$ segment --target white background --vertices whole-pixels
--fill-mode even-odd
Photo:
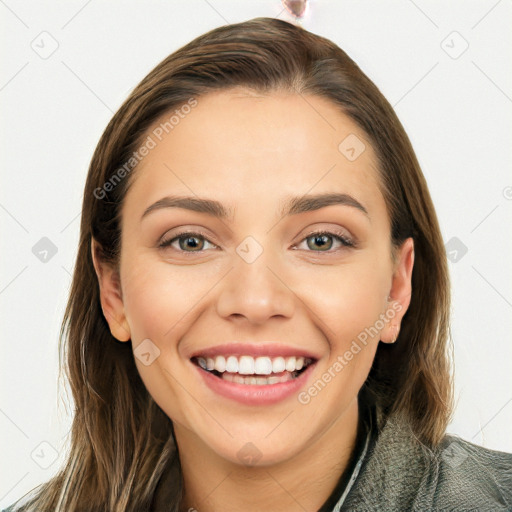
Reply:
[[[292,20],[279,0],[250,0],[127,1],[75,0],[60,3],[13,0],[0,0],[3,64],[0,71],[1,130],[0,250],[0,330],[2,342],[0,416],[1,442],[0,506],[5,507],[31,488],[52,476],[65,456],[67,431],[71,425],[63,382],[58,388],[58,333],[67,297],[77,247],[81,199],[88,164],[104,127],[133,87],[163,58],[198,35],[221,25],[263,16]],[[391,102],[410,137],[426,177],[439,216],[445,243],[455,236],[469,251],[450,265],[453,286],[452,329],[455,351],[457,410],[448,431],[488,448],[512,452],[512,268],[510,264],[512,212],[511,138],[512,132],[512,7],[509,0],[396,2],[315,0],[301,24],[309,30],[332,39],[351,56]],[[48,237],[59,251],[44,264],[31,249],[43,237]],[[40,56],[59,44],[54,54]]]

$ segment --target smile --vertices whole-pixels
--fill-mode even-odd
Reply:
[[[216,393],[249,405],[261,405],[272,404],[285,398],[302,388],[316,362],[314,359],[308,357],[282,356],[272,357],[264,356],[254,357],[247,355],[236,356],[232,355],[218,355],[213,357],[194,356],[191,360],[198,370],[209,388]]]
[[[193,358],[193,361],[203,369],[212,373],[217,376],[229,381],[242,384],[263,385],[274,384],[287,381],[297,377],[303,370],[313,362],[313,359],[309,358],[290,356],[292,357],[270,357],[266,356],[254,357],[249,355],[235,356],[227,356],[219,355],[215,357],[200,357]]]

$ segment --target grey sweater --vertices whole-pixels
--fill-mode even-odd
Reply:
[[[360,459],[360,466],[358,474],[347,493],[332,510],[336,512],[359,511],[512,511],[512,454],[488,449],[471,443],[453,435],[446,435],[439,448],[431,449],[419,443],[407,422],[392,416],[385,422],[384,426],[372,435],[368,451]],[[377,423],[383,421],[376,412]]]

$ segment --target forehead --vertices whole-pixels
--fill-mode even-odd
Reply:
[[[196,106],[180,112],[179,108],[164,114],[147,130],[144,139],[150,138],[152,148],[139,164],[132,176],[133,180],[124,204],[136,198],[141,208],[169,194],[179,194],[212,197],[225,204],[232,218],[243,205],[275,208],[276,199],[312,193],[340,192],[358,196],[370,203],[380,202],[380,207],[385,206],[379,189],[376,157],[365,133],[333,103],[323,97],[278,92],[262,94],[239,88],[230,90],[214,92],[198,98]]]

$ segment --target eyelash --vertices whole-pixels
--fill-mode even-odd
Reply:
[[[330,249],[327,251],[306,251],[320,254],[324,253],[331,254],[336,252],[344,248],[356,248],[356,242],[347,237],[344,233],[336,231],[318,230],[310,233],[301,240],[301,243],[311,237],[326,235],[338,240],[342,245],[342,247],[334,250]],[[161,241],[159,245],[160,248],[165,248],[170,247],[173,242],[182,238],[186,238],[195,237],[204,239],[210,243],[205,234],[205,233],[185,231],[176,235],[171,239]],[[198,251],[184,251],[180,249],[174,249],[178,252],[185,253],[191,253],[204,252],[204,250]]]

